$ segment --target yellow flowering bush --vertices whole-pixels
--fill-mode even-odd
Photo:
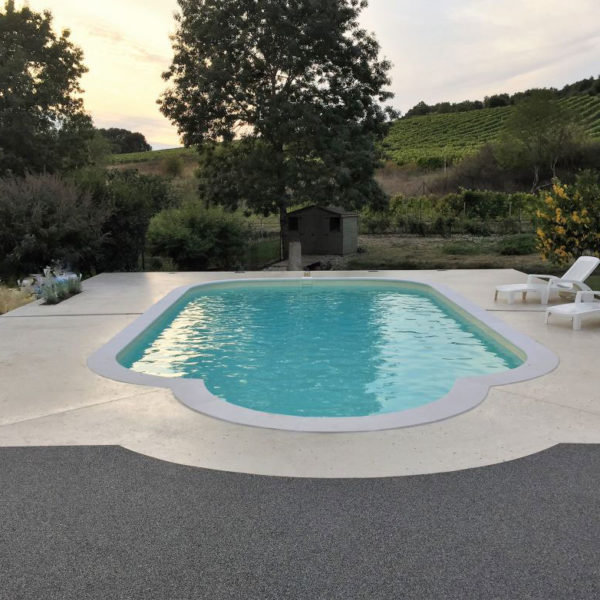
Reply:
[[[600,178],[598,173],[587,171],[579,175],[575,183],[571,185],[564,184],[555,179],[551,189],[541,192],[542,201],[537,212],[538,224],[537,233],[539,249],[543,257],[557,264],[569,263],[578,257],[585,254],[600,256]]]

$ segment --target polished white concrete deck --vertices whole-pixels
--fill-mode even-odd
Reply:
[[[445,284],[523,333],[545,345],[559,356],[562,362],[554,372],[536,380],[493,388],[484,402],[468,413],[434,424],[380,432],[327,434],[280,431],[242,426],[207,417],[182,406],[167,389],[156,389],[117,382],[96,375],[86,367],[86,358],[173,288],[202,281],[250,277],[297,277],[298,273],[171,273],[104,274],[84,282],[84,293],[56,306],[30,304],[0,318],[0,446],[118,444],[132,450],[164,460],[216,469],[276,475],[326,477],[369,477],[441,472],[491,464],[528,455],[562,442],[600,443],[600,373],[597,366],[600,347],[600,318],[589,318],[582,331],[573,331],[568,320],[545,326],[543,308],[534,302],[511,305],[493,302],[495,285],[525,281],[525,275],[511,270],[455,270],[451,271],[379,271],[377,277],[411,278]],[[365,272],[312,273],[314,277],[373,276]]]

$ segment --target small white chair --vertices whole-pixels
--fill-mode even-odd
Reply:
[[[577,292],[575,302],[551,307],[546,310],[546,315],[545,322],[548,323],[550,315],[555,315],[572,319],[573,326],[573,330],[581,330],[581,321],[583,317],[595,314],[600,314],[600,301],[595,301],[597,297],[600,300],[600,292],[591,291],[581,291]]]
[[[538,294],[543,305],[547,304],[552,295],[561,292],[576,292],[582,290],[590,291],[590,287],[583,283],[594,271],[600,262],[598,258],[590,256],[581,256],[561,278],[549,275],[532,274],[528,275],[527,282],[522,284],[501,285],[496,287],[494,300],[498,301],[498,294],[507,295],[508,304],[513,304],[517,295],[521,295],[524,303],[527,298],[527,294],[534,293]]]

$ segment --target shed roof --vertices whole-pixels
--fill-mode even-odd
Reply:
[[[296,215],[300,213],[308,210],[317,209],[324,211],[343,217],[347,217],[358,216],[358,213],[344,209],[345,208],[335,206],[331,206],[311,205],[288,213],[288,215]]]

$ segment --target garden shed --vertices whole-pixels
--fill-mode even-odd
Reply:
[[[342,208],[329,206],[315,206],[307,207],[288,213],[289,242],[301,242],[302,255],[342,255],[356,253],[358,246],[358,213],[350,212]]]

